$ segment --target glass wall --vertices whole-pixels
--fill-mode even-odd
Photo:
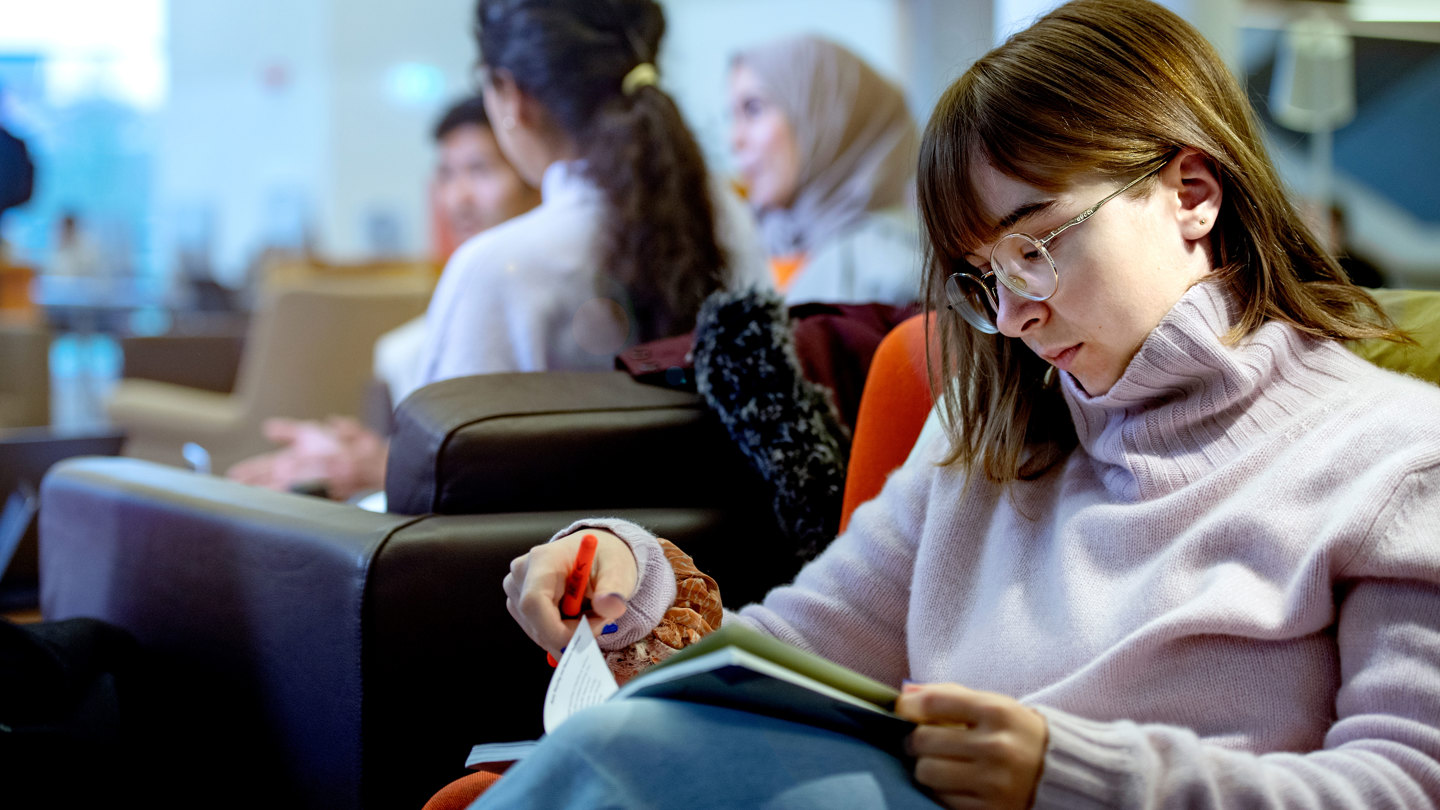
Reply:
[[[159,268],[150,238],[158,113],[167,96],[165,0],[48,0],[42,3],[3,0],[0,31],[0,123],[26,143],[35,167],[35,192],[30,202],[5,214],[2,231],[16,261],[45,272],[55,269],[62,220],[71,215],[77,235],[86,245],[86,271],[111,276],[154,276]]]

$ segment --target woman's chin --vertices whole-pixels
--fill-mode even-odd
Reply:
[[[1118,375],[1111,373],[1098,373],[1091,371],[1077,369],[1070,372],[1072,376],[1086,394],[1092,397],[1104,396],[1118,380]]]

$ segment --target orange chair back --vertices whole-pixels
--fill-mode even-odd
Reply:
[[[884,337],[874,355],[861,397],[843,497],[840,530],[845,531],[854,508],[878,494],[890,472],[902,464],[911,450],[934,403],[927,377],[925,337],[925,317],[923,313],[903,322]]]

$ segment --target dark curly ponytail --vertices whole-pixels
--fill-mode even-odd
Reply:
[[[476,34],[485,68],[506,70],[520,89],[537,100],[575,143],[587,177],[601,190],[607,203],[599,249],[602,273],[626,289],[641,342],[691,330],[701,301],[723,285],[727,259],[718,243],[704,157],[671,98],[652,83],[621,90],[623,81],[641,64],[654,64],[665,27],[663,12],[654,0],[478,0]]]

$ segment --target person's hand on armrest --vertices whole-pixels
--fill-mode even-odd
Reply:
[[[226,473],[226,477],[242,483],[284,491],[293,490],[298,487],[322,485],[326,496],[342,501],[358,494],[383,488],[388,449],[388,441],[347,417],[330,417],[324,423],[310,420],[268,419],[262,427],[267,439],[282,446],[277,450],[252,457],[234,465]]]

